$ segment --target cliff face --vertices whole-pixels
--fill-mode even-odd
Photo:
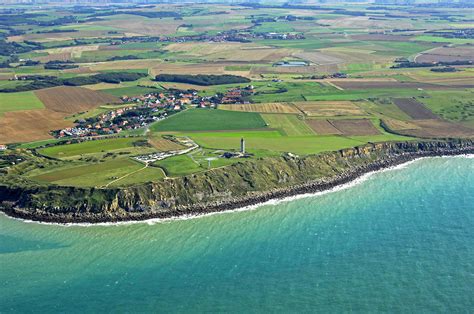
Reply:
[[[247,161],[193,175],[120,189],[102,189],[30,185],[24,187],[20,184],[0,184],[1,208],[10,215],[37,220],[64,222],[90,222],[144,219],[156,217],[166,217],[209,212],[230,209],[261,202],[273,198],[323,190],[354,179],[364,173],[404,162],[417,157],[474,153],[474,142],[470,140],[389,143],[371,144],[344,150],[299,158],[286,156]]]

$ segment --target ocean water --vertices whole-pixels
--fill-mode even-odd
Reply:
[[[474,310],[474,158],[455,157],[422,159],[396,169],[373,174],[362,182],[338,191],[274,204],[266,204],[254,210],[226,213],[185,220],[105,226],[63,226],[29,223],[0,216],[0,312],[69,312],[349,312],[430,312],[468,313]]]

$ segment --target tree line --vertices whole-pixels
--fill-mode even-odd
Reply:
[[[204,86],[217,85],[227,84],[242,83],[249,83],[251,80],[245,77],[233,75],[206,75],[200,74],[196,75],[176,74],[160,74],[155,77],[156,81],[170,82],[185,83]]]
[[[148,74],[132,72],[111,72],[109,73],[104,73],[88,76],[79,76],[71,78],[61,78],[50,76],[35,77],[35,81],[29,83],[24,85],[20,85],[10,88],[0,89],[0,92],[9,93],[27,91],[59,86],[78,86],[96,84],[103,82],[106,83],[112,83],[116,84],[128,81],[134,81],[146,76]],[[28,80],[28,75],[23,79]]]

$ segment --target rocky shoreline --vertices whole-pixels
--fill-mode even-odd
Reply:
[[[407,151],[387,154],[362,165],[350,167],[334,176],[313,180],[281,188],[276,188],[266,191],[256,191],[246,195],[237,197],[223,197],[221,200],[183,205],[169,206],[160,210],[150,210],[151,207],[143,209],[116,213],[104,210],[103,212],[78,212],[56,213],[49,211],[19,207],[13,202],[2,202],[0,210],[9,216],[28,220],[53,223],[95,223],[137,221],[152,219],[166,219],[184,216],[195,216],[237,209],[260,204],[275,199],[280,199],[303,194],[314,193],[329,190],[352,181],[368,173],[392,167],[417,159],[425,157],[452,156],[470,154],[474,154],[474,146],[472,140],[462,145],[447,145],[433,146],[429,149],[421,149],[414,151]],[[349,161],[354,158],[361,158],[362,150],[357,147],[351,150],[342,150],[337,153]],[[354,155],[354,149],[358,154]]]

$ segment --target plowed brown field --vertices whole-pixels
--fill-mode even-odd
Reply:
[[[330,120],[330,123],[337,129],[342,132],[343,135],[352,136],[377,135],[381,133],[376,129],[370,120],[366,119],[342,119],[340,120]]]
[[[9,143],[33,141],[51,138],[48,131],[73,126],[73,122],[64,120],[64,114],[50,110],[39,109],[41,110],[32,110],[20,111],[6,112],[0,120],[0,143]]]
[[[305,122],[316,134],[321,135],[327,135],[342,134],[342,133],[326,120],[307,119]]]
[[[56,112],[69,113],[75,113],[89,110],[108,103],[118,103],[121,101],[117,97],[89,89],[78,87],[59,86],[61,87],[56,87],[35,91],[36,96],[42,101],[46,108]]]

